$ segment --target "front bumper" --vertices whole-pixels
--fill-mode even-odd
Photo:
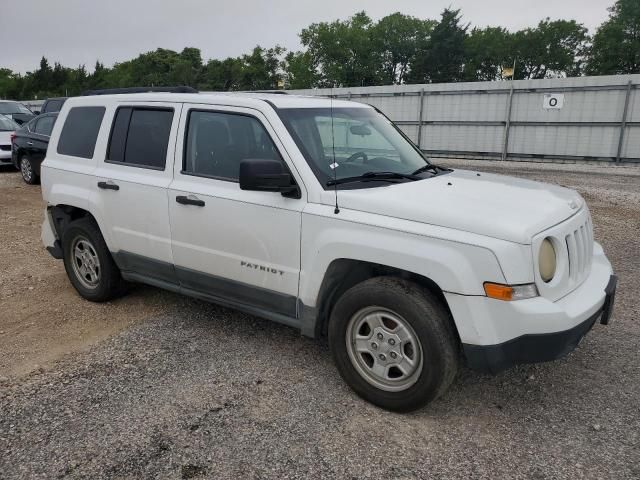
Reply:
[[[518,364],[544,362],[558,359],[573,351],[599,318],[602,324],[608,324],[612,311],[617,281],[616,275],[611,275],[606,291],[605,301],[602,307],[585,321],[570,329],[561,332],[542,334],[528,334],[498,345],[481,346],[464,344],[463,349],[468,365],[474,369],[494,374]]]
[[[541,297],[510,302],[490,299],[486,297],[445,294],[460,334],[468,366],[475,369],[495,373],[517,364],[550,361],[561,357],[573,350],[598,319],[602,317],[603,323],[608,323],[615,293],[616,279],[600,245],[594,244],[591,272],[581,285],[563,298],[554,302]]]

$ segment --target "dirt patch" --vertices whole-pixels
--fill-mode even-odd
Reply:
[[[0,172],[0,245],[2,249],[0,256],[0,376],[19,376],[43,367],[67,353],[85,348],[145,318],[169,310],[177,300],[178,296],[149,287],[137,286],[123,299],[102,304],[90,303],[79,296],[68,281],[62,262],[52,258],[44,248],[40,240],[40,227],[42,222],[44,205],[39,187],[26,185],[18,173],[4,167]]]

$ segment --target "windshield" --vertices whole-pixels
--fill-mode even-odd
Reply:
[[[409,175],[429,163],[387,118],[370,108],[312,108],[280,109],[279,113],[284,123],[324,188],[330,180],[355,177],[371,172],[389,172]],[[335,162],[332,156],[335,147]]]
[[[32,113],[28,108],[21,104],[17,102],[0,102],[0,114],[27,114],[31,115]]]
[[[6,116],[0,115],[0,131],[14,131],[21,127],[17,124],[12,120]]]

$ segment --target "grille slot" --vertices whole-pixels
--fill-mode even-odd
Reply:
[[[582,280],[589,272],[591,261],[593,245],[593,233],[591,223],[588,218],[587,221],[571,232],[565,238],[569,259],[569,276],[571,281],[578,282]]]

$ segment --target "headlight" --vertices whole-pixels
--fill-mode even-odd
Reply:
[[[550,238],[545,238],[540,246],[539,257],[539,272],[543,281],[547,283],[553,279],[556,271],[556,253]]]

